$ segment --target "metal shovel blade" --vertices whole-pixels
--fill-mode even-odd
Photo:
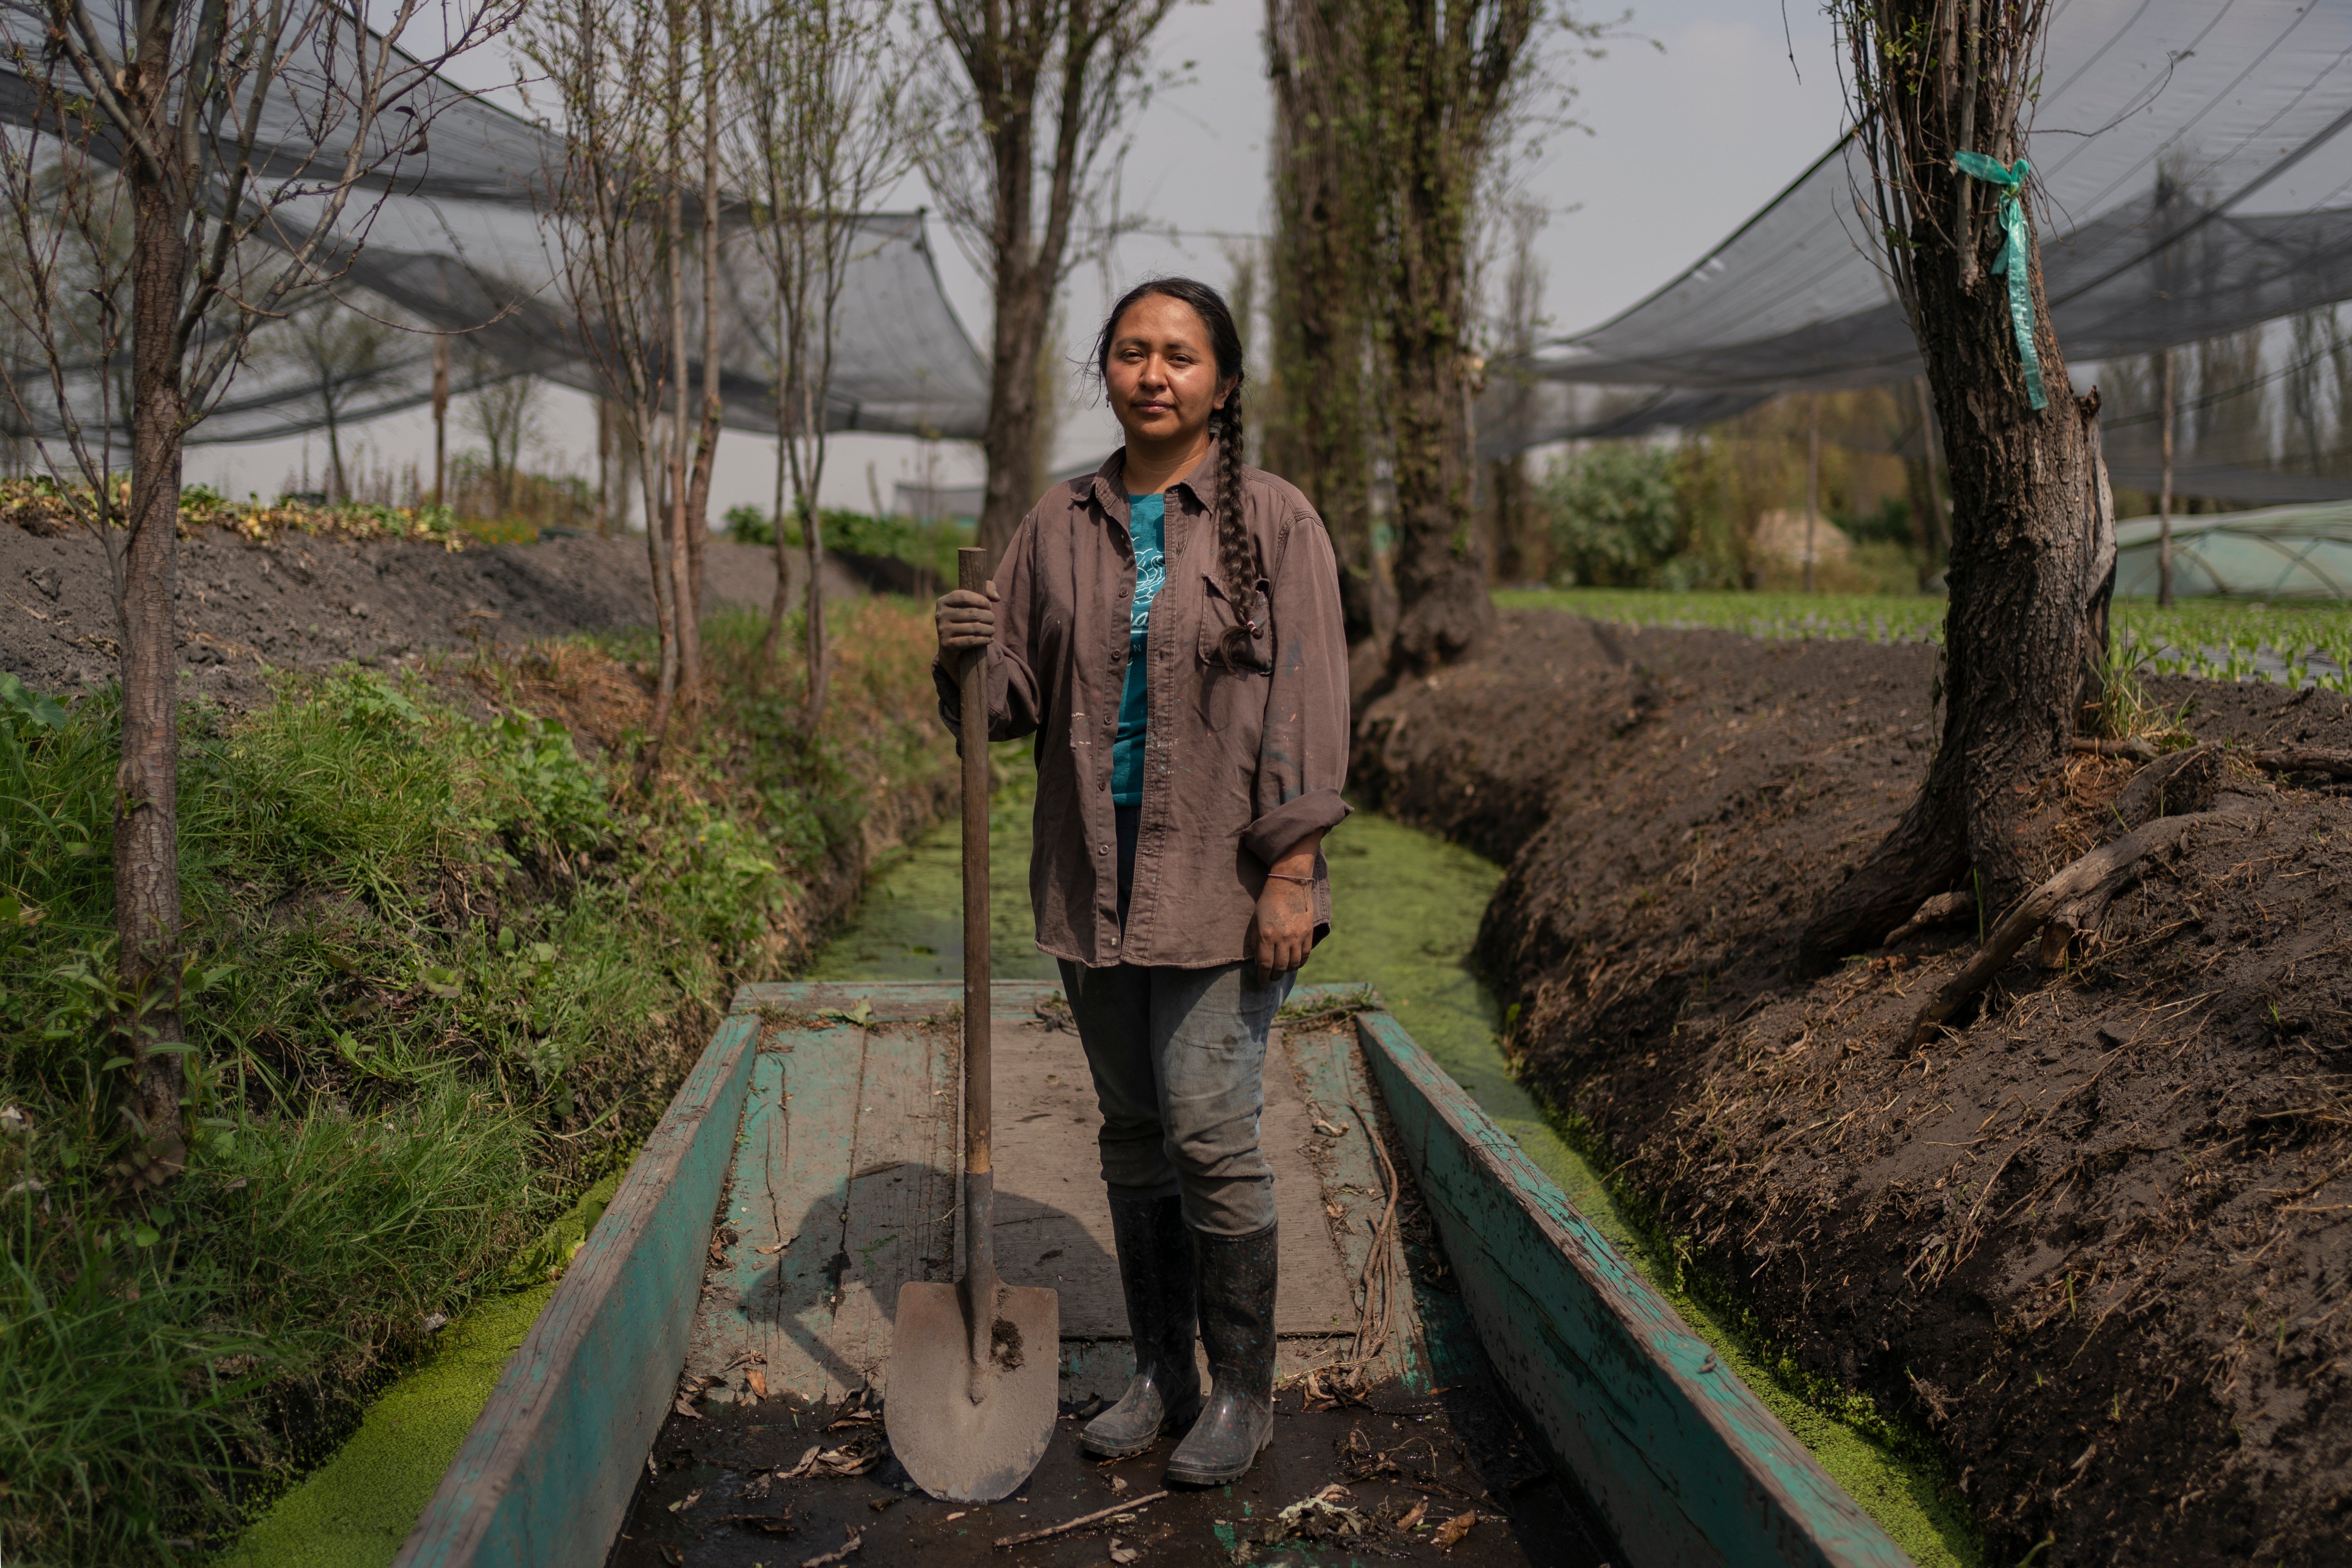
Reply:
[[[885,1401],[885,1423],[892,1449],[914,1482],[931,1498],[989,1504],[1009,1496],[1027,1481],[1049,1446],[1057,1415],[1059,1338],[1058,1298],[1053,1289],[999,1286],[991,1360],[982,1375],[982,1398],[973,1401],[970,1335],[961,1288],[952,1284],[908,1281],[899,1289]]]

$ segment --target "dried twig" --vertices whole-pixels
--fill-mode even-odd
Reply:
[[[843,1562],[862,1550],[862,1533],[856,1530],[848,1530],[844,1545],[833,1552],[804,1559],[800,1568],[827,1568]]]
[[[2104,847],[2082,857],[2037,888],[2003,916],[1977,954],[1917,1014],[1906,1045],[1915,1050],[1948,1018],[1986,984],[2060,908],[2134,875],[2141,859],[2172,844],[2195,828],[2236,821],[2259,809],[2256,800],[2233,795],[2211,810],[2181,816],[2158,817]]]
[[[1162,1489],[1110,1506],[1045,1529],[996,1539],[993,1543],[995,1548],[1003,1549],[1057,1536],[1102,1521],[1115,1515],[1134,1511],[1168,1495],[1166,1490]]]
[[[2303,746],[2289,746],[2252,753],[2252,761],[2257,765],[2272,772],[2319,773],[2336,779],[2352,779],[2352,750],[2336,750]]]

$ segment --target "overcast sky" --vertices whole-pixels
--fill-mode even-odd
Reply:
[[[1574,331],[1606,321],[1689,266],[1804,170],[1832,143],[1842,120],[1831,29],[1811,0],[1792,0],[1786,12],[1762,0],[1644,0],[1600,60],[1576,60],[1569,68],[1578,128],[1552,135],[1525,186],[1552,215],[1539,240],[1549,276],[1544,310],[1558,331]],[[1266,149],[1272,103],[1260,46],[1263,0],[1212,0],[1180,6],[1161,29],[1159,60],[1172,68],[1192,61],[1186,83],[1157,98],[1137,121],[1123,173],[1122,203],[1174,236],[1129,236],[1104,265],[1085,265],[1071,277],[1066,303],[1069,353],[1083,353],[1110,297],[1138,278],[1186,271],[1223,285],[1231,269],[1218,235],[1263,234],[1267,226]],[[923,458],[913,442],[891,437],[836,437],[824,500],[865,509],[869,462],[886,498],[894,479],[914,477]],[[274,493],[305,455],[299,440],[191,450],[186,476],[234,493]],[[731,432],[722,438],[714,512],[742,500],[767,505],[773,477],[773,443]],[[552,389],[543,398],[541,467],[583,466],[593,453],[593,420],[586,400]],[[987,289],[944,226],[934,220],[930,236],[949,296],[977,342],[986,342]],[[357,437],[396,462],[430,451],[430,417],[420,413],[382,419]],[[1070,462],[1108,450],[1116,429],[1101,408],[1082,407],[1065,419],[1058,458]],[[939,453],[941,478],[978,477],[973,451],[950,443]],[[463,76],[487,89],[512,68],[482,57]],[[310,441],[311,472],[324,470],[323,440]],[[923,205],[919,184],[893,205]]]

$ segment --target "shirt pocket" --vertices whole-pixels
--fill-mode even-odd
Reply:
[[[1202,574],[1205,586],[1204,609],[1199,637],[1199,656],[1214,672],[1226,669],[1224,650],[1226,632],[1242,623],[1220,577],[1213,574]],[[1247,652],[1234,663],[1234,673],[1270,675],[1273,669],[1268,609],[1270,584],[1262,578],[1256,584],[1255,621],[1250,626],[1250,639]]]

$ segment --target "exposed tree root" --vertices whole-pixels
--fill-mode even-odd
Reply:
[[[2317,773],[2339,780],[2352,780],[2352,750],[2336,750],[2302,746],[2289,746],[2253,753],[2252,759],[2257,765],[2270,771],[2289,773]]]
[[[1885,841],[1844,883],[1822,901],[1801,934],[1795,965],[1801,975],[1816,975],[1832,969],[1845,954],[1879,945],[1889,931],[1908,922],[1925,901],[1947,890],[1966,874],[1969,864],[1964,818],[1955,801],[1935,791],[1931,780]]]
[[[1923,931],[1960,921],[1975,912],[1976,901],[1972,892],[1963,889],[1938,894],[1925,900],[1906,921],[1888,935],[1881,945],[1892,947]]]
[[[2069,931],[2089,928],[2108,902],[2137,872],[2140,862],[2200,827],[2223,825],[2252,816],[2261,805],[2250,795],[2226,795],[2212,809],[2182,816],[2158,816],[2079,858],[2032,890],[2000,920],[1979,952],[1917,1014],[1906,1045],[1915,1050],[2010,962],[2029,939],[2057,917],[2070,921]]]
[[[2187,816],[2209,808],[2221,785],[2223,757],[2219,748],[2210,742],[2172,753],[2136,772],[2111,805],[2118,835],[2159,817]]]

